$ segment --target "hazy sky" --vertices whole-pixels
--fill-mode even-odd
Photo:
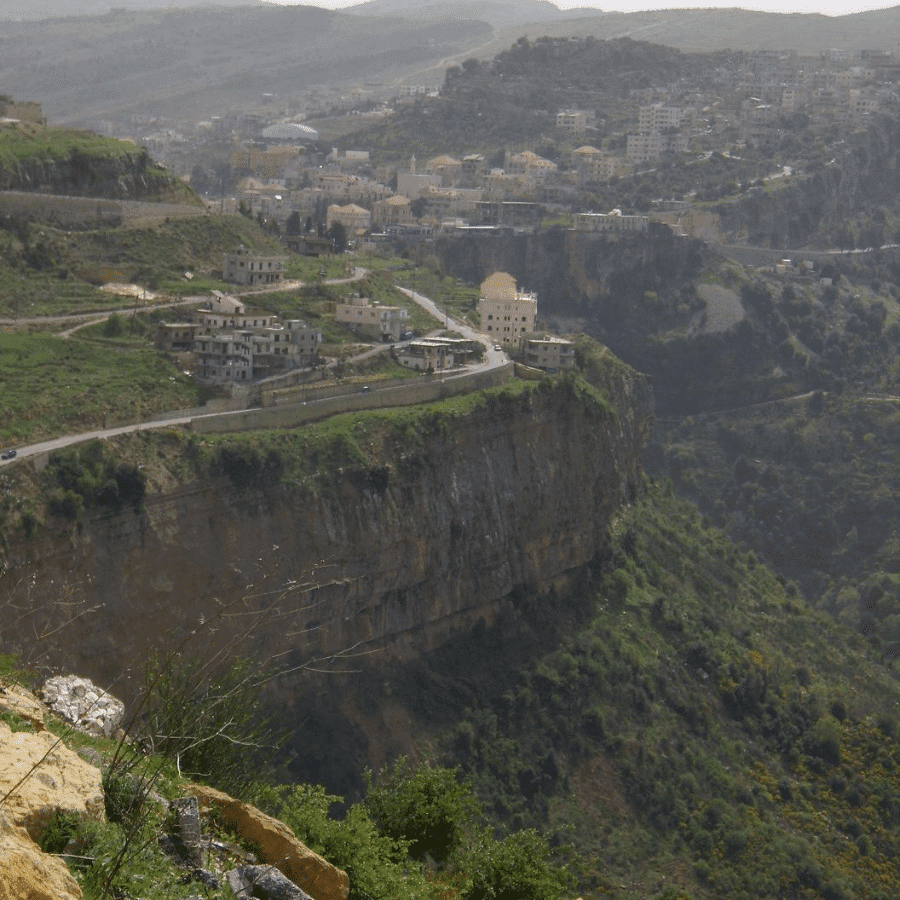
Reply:
[[[633,11],[668,8],[738,8],[779,12],[794,12],[817,13],[828,15],[839,15],[869,10],[890,8],[898,5],[898,0],[867,2],[863,0],[823,0],[815,3],[802,0],[747,0],[743,2],[726,2],[715,3],[693,0],[551,0],[560,10],[575,7],[593,7],[606,11]],[[333,9],[356,4],[362,0],[302,0],[308,5],[314,5]],[[268,0],[268,2],[294,3],[300,0]],[[504,2],[515,4],[515,0],[498,0]],[[417,5],[414,0],[410,0],[410,5]]]

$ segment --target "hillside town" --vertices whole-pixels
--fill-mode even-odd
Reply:
[[[402,161],[366,147],[328,146],[328,123],[356,118],[360,128],[448,92],[451,72],[444,88],[406,85],[392,98],[381,99],[375,86],[329,96],[317,88],[282,110],[273,96],[261,98],[258,108],[191,125],[144,118],[126,123],[97,123],[109,132],[125,127],[165,165],[182,176],[219,208],[233,206],[287,237],[321,232],[340,235],[340,244],[361,248],[365,241],[400,237],[410,241],[428,240],[441,231],[491,227],[533,229],[549,213],[569,212],[594,214],[574,224],[581,230],[617,231],[646,228],[646,219],[621,216],[608,209],[580,209],[590,188],[614,183],[652,169],[664,160],[701,160],[715,154],[736,158],[749,151],[766,152],[802,131],[836,136],[862,127],[869,117],[900,108],[900,56],[888,51],[831,49],[817,58],[802,57],[795,52],[762,50],[742,55],[740,62],[701,76],[629,91],[622,99],[572,90],[569,105],[556,111],[552,130],[530,144],[496,151],[474,146],[466,153],[441,152],[420,160],[412,152]],[[672,224],[672,208],[694,197],[659,198],[651,210],[625,210],[652,214]],[[203,160],[211,147],[229,146],[227,159],[220,156],[215,177]],[[766,174],[771,177],[790,175],[779,168]],[[792,172],[799,175],[800,153]]]
[[[297,319],[284,320],[264,309],[256,308],[239,297],[213,289],[206,302],[177,321],[159,320],[153,340],[156,348],[178,359],[201,382],[220,385],[256,382],[294,373],[300,377],[327,364],[322,354],[322,332]],[[391,355],[402,367],[427,374],[444,373],[482,359],[485,347],[477,340],[440,332],[419,336],[405,328],[409,316],[407,307],[385,304],[353,293],[346,301],[334,303],[334,320],[354,333],[363,342],[390,345]],[[515,352],[528,367],[551,373],[575,367],[574,344],[569,340],[537,330],[537,296],[519,289],[514,277],[504,272],[495,272],[482,282],[477,307],[482,333],[495,348]],[[249,273],[272,269],[274,283],[278,285],[285,258],[265,256],[240,247],[223,257],[225,279],[244,286]]]

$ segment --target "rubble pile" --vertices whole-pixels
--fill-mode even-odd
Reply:
[[[95,686],[90,680],[72,675],[50,677],[41,688],[41,698],[51,710],[69,722],[79,730],[92,735],[110,738],[114,736],[124,717],[124,703],[104,690]]]

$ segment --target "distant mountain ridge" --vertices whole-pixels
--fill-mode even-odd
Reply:
[[[0,92],[41,103],[52,124],[82,125],[140,115],[195,121],[232,110],[257,110],[263,93],[278,100],[272,115],[284,114],[306,90],[323,86],[357,87],[366,82],[382,82],[386,96],[392,84],[442,84],[447,68],[472,57],[488,61],[523,37],[593,37],[606,40],[627,37],[689,51],[792,49],[803,55],[818,56],[827,48],[895,50],[900,27],[900,7],[835,17],[813,14],[777,14],[734,9],[667,10],[633,13],[561,10],[548,0],[524,0],[520,5],[500,0],[468,0],[413,7],[407,0],[372,0],[338,12],[314,6],[228,0],[212,5],[191,0],[171,5],[162,0],[123,0],[110,11],[111,0],[71,0],[63,17],[47,3],[26,9],[24,0],[0,0]],[[104,6],[103,15],[85,15]]]
[[[219,6],[224,7],[262,5],[265,0],[181,0],[172,3],[167,0],[37,0],[0,0],[0,21],[28,20],[33,21],[90,16],[116,15],[124,11],[142,11],[204,6]]]
[[[445,19],[449,16],[482,20],[494,26],[505,26],[513,22],[524,22],[533,23],[563,20],[584,16],[597,16],[598,10],[590,8],[564,11],[548,0],[517,0],[511,3],[500,0],[464,0],[450,4],[434,0],[412,5],[409,0],[368,0],[362,3],[343,8],[343,12],[376,16],[395,16],[427,20]]]

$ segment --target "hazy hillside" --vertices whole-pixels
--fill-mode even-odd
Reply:
[[[98,15],[99,2],[68,3],[65,17],[35,21],[47,7],[24,10],[20,0],[0,0],[0,81],[6,94],[41,102],[52,121],[69,124],[141,114],[192,119],[258,106],[262,93],[275,93],[281,110],[310,87],[380,80],[387,86],[409,76],[423,83],[442,83],[446,68],[471,56],[489,60],[523,36],[592,36],[605,39],[629,37],[686,50],[789,48],[814,56],[829,47],[893,49],[900,29],[900,7],[840,17],[764,13],[739,10],[685,10],[632,13],[600,13],[590,10],[560,12],[551,4],[535,0],[525,6],[500,3],[431,4],[414,10],[396,0],[375,0],[338,13],[311,6],[243,3],[156,5],[135,0]]]
[[[409,0],[370,0],[347,8],[343,11],[365,15],[396,16],[430,20],[446,20],[450,18],[469,18],[482,20],[496,26],[527,22],[536,23],[571,19],[575,15],[597,16],[597,9],[575,10],[561,10],[548,0],[517,0],[513,2],[499,2],[495,0],[473,0],[448,4],[431,0],[421,3],[413,3]]]
[[[174,5],[162,0],[117,0],[114,4],[108,0],[66,0],[64,6],[53,0],[44,0],[37,2],[30,0],[0,0],[0,21],[11,20],[38,20],[84,16],[96,16],[109,14],[114,10],[144,10],[161,9]],[[180,8],[202,6],[243,6],[257,4],[262,4],[265,0],[183,0],[176,4]]]
[[[124,118],[136,113],[193,120],[232,109],[258,109],[263,93],[276,94],[281,110],[315,85],[359,82],[408,66],[438,59],[483,42],[492,35],[488,24],[472,21],[433,23],[345,15],[310,6],[266,6],[172,8],[147,12],[127,11],[102,16],[4,24],[0,33],[0,77],[5,92],[19,99],[40,101],[49,120],[55,124],[78,124],[96,118]]]

